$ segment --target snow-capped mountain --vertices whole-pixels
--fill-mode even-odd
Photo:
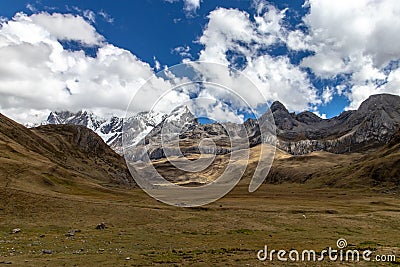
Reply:
[[[149,158],[146,155],[148,154],[150,159],[156,159],[164,156],[165,148],[172,152],[172,154],[175,154],[174,150],[179,150],[179,146],[175,142],[181,133],[191,131],[200,125],[199,124],[197,119],[191,112],[187,106],[180,106],[172,110],[168,115],[164,115],[160,123],[151,125],[143,130],[139,136],[135,136],[136,132],[134,126],[130,122],[124,126],[132,128],[124,131],[125,136],[124,137],[125,148],[129,148],[125,152],[124,156],[130,159],[141,160],[145,161]],[[163,144],[166,140],[168,142]]]
[[[89,111],[80,111],[76,113],[65,111],[60,112],[56,111],[50,113],[47,119],[41,125],[54,124],[64,124],[83,125],[97,133],[110,147],[118,153],[122,155],[122,141],[123,119],[115,116],[107,119],[100,117]],[[151,112],[143,112],[126,119],[126,125],[133,131],[132,135],[134,139],[133,142],[137,143],[143,138],[157,125],[164,119],[165,115],[161,113]]]
[[[336,153],[344,153],[384,144],[397,132],[400,126],[400,97],[396,95],[381,94],[372,96],[363,102],[358,110],[347,111],[333,118],[324,120],[307,111],[297,114],[289,112],[283,104],[277,101],[271,105],[270,110],[274,119],[273,124],[276,128],[277,147],[291,154],[300,155],[321,150]],[[216,123],[202,125],[186,106],[180,106],[167,115],[162,113],[146,112],[139,113],[132,117],[126,119],[125,124],[121,118],[115,117],[108,119],[101,118],[88,111],[81,111],[77,113],[66,112],[52,112],[44,124],[74,124],[83,125],[91,129],[101,136],[106,143],[118,153],[122,154],[122,128],[125,127],[125,134],[124,139],[126,147],[145,146],[150,153],[150,159],[156,159],[164,156],[162,141],[171,142],[166,146],[172,150],[180,147],[175,142],[177,136],[188,144],[205,137],[212,139],[223,148],[220,153],[225,153],[225,140],[229,139],[227,133],[240,129],[237,124],[231,123],[220,124]],[[248,136],[251,147],[266,142],[260,131],[260,125],[264,125],[269,129],[276,129],[270,126],[269,117],[264,114],[257,120],[249,119],[243,124],[247,132],[242,132],[239,136]],[[132,154],[132,157],[141,158],[141,155]],[[193,151],[194,145],[186,149]]]
[[[127,118],[124,125],[125,129],[124,130],[125,133],[124,140],[126,146],[135,146],[144,138],[158,125],[168,116],[162,113],[152,112],[143,112],[139,113],[134,116]],[[120,141],[119,146],[123,147],[122,146],[122,137],[118,140]],[[122,128],[121,131],[122,133]]]
[[[108,119],[95,115],[92,111],[83,110],[75,113],[68,111],[57,111],[51,112],[46,120],[41,125],[54,124],[62,124],[83,125],[97,133],[108,145],[118,153],[122,155],[122,137],[123,127],[127,130],[125,138],[129,139],[129,145],[135,145],[138,143],[150,133],[152,133],[160,131],[162,123],[171,127],[175,130],[195,120],[194,116],[189,110],[187,106],[180,106],[175,109],[168,115],[161,113],[152,111],[148,112],[141,112],[131,117],[125,119],[125,127],[124,124],[124,119],[114,116]]]
[[[198,126],[198,120],[191,112],[187,106],[179,106],[172,111],[169,115],[165,116],[165,119],[153,129],[149,133],[147,138],[158,137],[163,133],[165,138],[165,134],[178,134],[186,131],[191,128]]]

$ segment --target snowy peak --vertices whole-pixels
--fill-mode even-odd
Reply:
[[[50,113],[45,122],[42,123],[42,125],[45,124],[64,124],[66,120],[70,117],[73,117],[75,114],[68,111],[62,111],[58,112],[56,111]]]
[[[178,123],[183,125],[189,123],[191,123],[196,120],[196,118],[186,105],[182,106],[180,106],[176,108],[165,118],[165,122],[170,123]]]
[[[170,112],[170,115],[177,114],[183,114],[188,113],[192,114],[187,106],[188,105],[181,105],[183,106],[179,106],[175,108],[175,109]]]
[[[152,111],[148,112],[141,112],[127,119],[131,121],[132,120],[140,121],[141,122],[147,126],[155,127],[156,126],[164,120],[166,116],[166,114],[158,112]]]
[[[93,130],[97,130],[101,124],[103,124],[107,119],[97,117],[93,112],[80,110],[76,114],[68,111],[59,111],[51,112],[48,117],[46,121],[41,124],[66,124],[81,125]]]
[[[82,110],[75,113],[68,111],[54,111],[50,113],[46,120],[41,125],[54,124],[63,124],[82,125],[94,131],[113,149],[118,153],[122,154],[123,150],[122,145],[122,135],[124,124],[124,119],[114,116],[110,118],[103,118],[94,114],[93,112],[86,110]],[[132,138],[132,142],[137,143],[142,139],[155,127],[168,117],[165,114],[151,111],[152,112],[142,112],[126,119],[125,123],[125,127],[129,127],[130,131],[130,137]],[[178,116],[179,111],[176,115]]]
[[[136,146],[141,140],[145,138],[148,133],[149,133],[166,118],[165,114],[152,111],[148,112],[142,112],[135,115],[126,119],[124,127],[125,132],[124,141],[125,145],[132,146]],[[122,138],[120,141],[121,150],[122,148]]]

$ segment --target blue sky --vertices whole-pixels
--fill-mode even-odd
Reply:
[[[88,0],[62,1],[40,0],[42,1],[3,1],[0,16],[10,18],[20,11],[30,14],[42,11],[80,14],[75,8],[82,10],[90,10],[96,13],[103,11],[107,13],[113,21],[110,23],[100,17],[95,23],[97,31],[105,36],[110,43],[129,50],[140,58],[147,62],[153,62],[155,56],[162,64],[171,65],[179,64],[182,58],[171,51],[175,48],[188,45],[192,48],[191,53],[195,57],[202,47],[194,42],[200,37],[207,22],[207,15],[217,7],[236,8],[253,13],[252,2],[245,0],[231,0],[219,1],[213,0],[205,1],[195,13],[189,15],[183,11],[183,2],[178,1],[173,3],[160,0],[128,1],[115,2],[106,0],[92,1]],[[303,1],[288,1],[295,10],[300,11]],[[282,5],[282,1],[276,1],[284,8],[289,4]],[[27,4],[32,5],[29,9]],[[32,8],[36,9],[33,13]]]
[[[17,12],[22,11],[28,14],[34,13],[26,6],[29,4],[39,11],[70,13],[80,14],[73,8],[77,7],[81,10],[90,10],[96,13],[103,11],[107,13],[113,21],[110,23],[101,18],[96,19],[95,25],[98,32],[105,36],[107,41],[119,47],[127,49],[145,61],[152,64],[154,56],[163,64],[170,65],[180,64],[182,58],[171,50],[177,47],[189,45],[192,49],[191,53],[195,54],[199,52],[200,48],[194,41],[200,36],[207,21],[206,15],[218,6],[247,9],[251,6],[251,2],[235,0],[231,1],[207,1],[202,4],[195,14],[186,16],[183,10],[183,2],[170,3],[162,0],[124,1],[117,3],[113,1],[104,0],[96,1],[45,1],[41,0],[36,2],[28,1],[3,1],[0,16],[11,18]]]
[[[212,0],[198,1],[194,0],[96,1],[61,1],[40,0],[36,1],[2,1],[0,11],[4,26],[11,21],[24,22],[22,18],[13,18],[17,12],[23,12],[28,17],[45,12],[49,16],[54,13],[67,14],[82,17],[87,24],[93,27],[91,34],[101,37],[101,41],[84,43],[80,37],[57,38],[66,51],[85,51],[88,57],[96,58],[97,49],[108,44],[128,51],[141,63],[148,63],[155,73],[158,69],[156,63],[162,66],[170,66],[181,63],[183,59],[196,60],[226,61],[233,66],[244,71],[249,77],[261,80],[254,82],[260,87],[265,87],[268,94],[284,103],[292,111],[310,110],[322,116],[329,118],[340,114],[343,110],[355,108],[371,94],[385,92],[399,94],[398,62],[400,49],[392,46],[384,47],[369,45],[381,37],[386,43],[397,43],[397,37],[390,36],[390,32],[397,32],[396,23],[389,23],[399,19],[395,14],[399,6],[398,1],[387,0],[372,4],[365,0],[346,5],[346,1],[331,3],[316,0],[304,1],[299,0],[285,1],[250,1],[234,0],[216,1]],[[29,115],[18,117],[15,113],[19,113],[31,98],[18,100],[24,92],[13,94],[1,88],[0,78],[0,93],[8,101],[0,104],[1,111],[21,120],[26,120]],[[42,110],[33,105],[27,110],[28,114],[43,114],[55,108],[65,109],[69,106],[60,100],[58,105],[50,105]],[[251,27],[253,36],[248,36],[242,32],[235,32],[229,29],[241,28],[236,25],[223,25],[225,18],[230,18],[246,27]],[[72,68],[56,73],[54,68],[50,70],[56,77],[55,85],[67,71],[72,71],[76,81],[85,79],[74,72]],[[86,108],[99,109],[106,105],[111,112],[117,107],[103,103],[98,103]],[[46,26],[42,17],[37,24],[44,28],[48,27],[50,35],[54,34],[50,25]],[[79,108],[78,100],[71,100],[73,108]],[[377,34],[377,30],[388,31],[388,35]],[[223,43],[217,53],[212,49]],[[273,75],[276,79],[272,82],[267,78]],[[20,107],[12,106],[11,103],[21,103]],[[383,14],[382,10],[394,12],[389,14]],[[257,72],[268,64],[266,70]],[[281,69],[282,74],[272,74]],[[93,71],[86,75],[98,75]],[[70,94],[75,92],[67,87]],[[98,72],[105,72],[100,67]],[[63,79],[66,84],[71,82]]]

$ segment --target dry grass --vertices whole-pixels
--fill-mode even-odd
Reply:
[[[140,189],[128,190],[114,189],[102,192],[87,189],[85,195],[78,192],[72,195],[55,193],[41,194],[11,188],[1,191],[0,228],[0,262],[11,262],[16,265],[33,266],[109,266],[189,265],[196,264],[202,266],[219,265],[246,266],[261,266],[256,257],[256,252],[266,244],[272,248],[289,250],[292,248],[321,250],[329,246],[335,247],[336,240],[341,237],[346,238],[352,248],[369,248],[398,254],[400,246],[400,200],[397,195],[378,194],[370,191],[329,189],[309,189],[306,185],[292,184],[263,185],[256,193],[248,194],[246,185],[239,185],[226,197],[212,204],[198,208],[179,208],[164,205],[147,196]],[[96,231],[95,226],[103,220],[108,228]],[[72,229],[80,229],[73,237],[64,236]],[[43,249],[49,249],[55,252],[51,255],[41,254]],[[19,234],[9,234],[13,228],[22,228]],[[280,265],[275,260],[271,265]],[[333,263],[326,263],[329,267]]]
[[[398,143],[367,154],[335,155],[319,152],[300,157],[294,157],[278,150],[269,179],[254,193],[248,193],[248,185],[259,151],[259,146],[252,149],[250,163],[243,180],[225,197],[209,205],[197,208],[182,208],[167,206],[151,198],[139,189],[110,188],[108,176],[119,161],[113,156],[107,169],[100,159],[68,146],[72,143],[60,133],[55,132],[43,139],[40,132],[33,133],[6,121],[2,128],[9,135],[0,135],[0,263],[10,263],[14,266],[167,266],[262,266],[266,265],[287,266],[277,261],[262,263],[257,260],[256,253],[266,245],[274,249],[313,249],[319,252],[329,246],[334,247],[338,238],[346,238],[351,249],[372,249],[375,253],[396,254],[398,260],[392,266],[400,264],[400,199],[395,190],[386,190],[386,186],[398,183]],[[159,170],[179,182],[184,182],[196,178],[177,172],[164,159],[155,163]],[[224,168],[226,155],[218,157],[216,166],[211,167],[196,177],[203,182],[217,176]],[[386,178],[382,176],[363,176],[383,165],[391,172]],[[333,262],[322,262],[314,266],[331,266],[340,264]],[[105,221],[106,229],[97,231],[96,225]],[[68,156],[69,164],[60,162],[63,155]],[[358,266],[376,266],[375,262],[363,263]],[[15,228],[21,228],[22,232],[15,234],[9,233]],[[70,150],[75,154],[62,153],[63,148]],[[51,250],[53,254],[43,254],[42,250]],[[60,140],[60,147],[54,144],[53,140]],[[306,263],[298,263],[291,266],[306,266]],[[379,170],[371,173],[385,173]],[[377,186],[372,181],[380,181]],[[106,169],[99,170],[96,165]],[[68,235],[71,230],[75,236]]]

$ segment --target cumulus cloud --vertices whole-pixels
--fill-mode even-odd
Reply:
[[[184,0],[184,10],[187,12],[191,12],[189,13],[196,12],[196,10],[200,8],[200,4],[202,0]]]
[[[313,105],[321,103],[316,90],[310,81],[306,73],[299,67],[292,64],[287,56],[273,57],[263,51],[285,41],[285,29],[282,24],[282,20],[285,16],[286,10],[279,11],[273,6],[260,2],[255,15],[252,20],[249,13],[236,9],[219,8],[211,12],[208,17],[209,21],[199,41],[204,47],[198,56],[201,61],[213,62],[232,66],[243,71],[257,86],[267,100],[281,100],[289,109],[297,111],[308,109]],[[246,88],[238,81],[228,75],[223,75],[220,80],[221,84],[232,86],[240,94],[246,94]],[[252,106],[257,107],[263,99],[253,99]],[[228,81],[227,77],[233,80]]]
[[[153,68],[128,51],[106,43],[103,37],[96,32],[92,25],[81,17],[67,14],[54,14],[42,13],[29,16],[19,12],[14,18],[1,24],[0,33],[0,56],[3,62],[0,67],[0,109],[6,114],[21,122],[40,122],[49,111],[62,109],[76,111],[83,108],[88,109],[99,110],[103,113],[110,113],[121,114],[126,108],[132,95],[142,86],[149,77],[154,76]],[[70,40],[79,42],[88,46],[98,46],[96,57],[87,56],[83,50],[77,51],[65,50],[59,40]],[[166,81],[159,78],[153,80],[152,86],[160,90],[171,85]],[[157,95],[158,91],[154,89],[150,92],[149,98]],[[138,106],[136,112],[143,110],[147,107]],[[140,102],[147,102],[143,98]]]
[[[183,9],[186,15],[186,16],[190,17],[193,16],[200,7],[202,0],[183,0]],[[178,2],[181,0],[164,0],[165,2],[172,3]]]
[[[400,19],[398,15],[400,11],[400,2],[396,0],[387,0],[377,1],[369,0],[351,1],[339,0],[335,1],[309,0],[305,3],[310,9],[308,14],[303,19],[304,23],[308,30],[307,34],[298,30],[287,34],[287,46],[294,50],[310,50],[315,54],[302,60],[301,66],[310,68],[317,76],[331,80],[339,75],[348,75],[348,79],[343,82],[350,88],[345,94],[350,100],[349,109],[358,108],[361,102],[373,94],[385,92],[389,93],[400,94],[399,87],[396,87],[396,78],[392,78],[399,72],[390,68],[386,71],[391,62],[400,61],[400,49],[397,45],[400,41]]]
[[[400,49],[399,44],[400,20],[400,2],[396,0],[325,1],[321,0],[307,0],[305,4],[309,10],[303,18],[302,28],[289,29],[285,21],[287,10],[280,10],[263,0],[254,1],[254,14],[237,9],[217,8],[209,13],[202,35],[195,41],[203,47],[198,55],[198,60],[231,66],[241,71],[252,83],[225,67],[202,67],[199,71],[213,82],[229,87],[238,95],[245,96],[246,103],[255,109],[266,100],[280,100],[292,111],[310,110],[323,117],[318,111],[318,106],[328,104],[336,94],[347,97],[350,102],[348,109],[354,109],[371,94],[384,93],[400,94]],[[40,121],[50,110],[68,109],[74,111],[84,108],[103,113],[121,114],[129,103],[130,98],[161,66],[155,57],[153,67],[128,51],[109,44],[93,25],[97,16],[112,22],[112,18],[104,12],[80,11],[78,15],[41,12],[30,16],[19,12],[11,19],[0,18],[0,57],[5,64],[0,65],[0,109],[8,115],[22,122]],[[243,118],[233,111],[243,109],[243,104],[233,94],[223,90],[203,90],[192,88],[173,92],[161,103],[160,111],[166,111],[177,103],[190,102],[190,95],[198,95],[212,100],[202,112],[207,116],[221,120],[225,117],[238,122]],[[149,109],[149,100],[161,96],[164,89],[176,84],[172,73],[166,73],[170,80],[160,77],[152,79],[132,112]],[[283,45],[292,51],[309,51],[311,55],[304,58],[299,65],[292,62],[289,55],[272,56],[268,51]],[[188,45],[173,48],[171,52],[182,56],[185,63],[195,59]],[[310,80],[309,70],[319,79],[326,79],[337,82],[318,91]],[[188,14],[196,12],[202,4],[200,0],[193,1],[185,0],[184,11]],[[73,41],[82,45],[83,50],[73,51],[63,48],[63,41]],[[85,47],[96,48],[96,56],[87,56],[84,51]],[[262,95],[249,94],[249,88],[256,85]],[[172,3],[180,0],[165,0]]]
[[[42,13],[34,14],[28,17],[23,14],[16,18],[14,18],[18,21],[26,20],[28,22],[30,21],[34,24],[44,29],[51,35],[60,40],[72,40],[79,41],[87,45],[100,45],[104,39],[95,29],[92,25],[86,22],[82,17],[70,14],[61,14],[57,13],[49,14],[44,12]]]

